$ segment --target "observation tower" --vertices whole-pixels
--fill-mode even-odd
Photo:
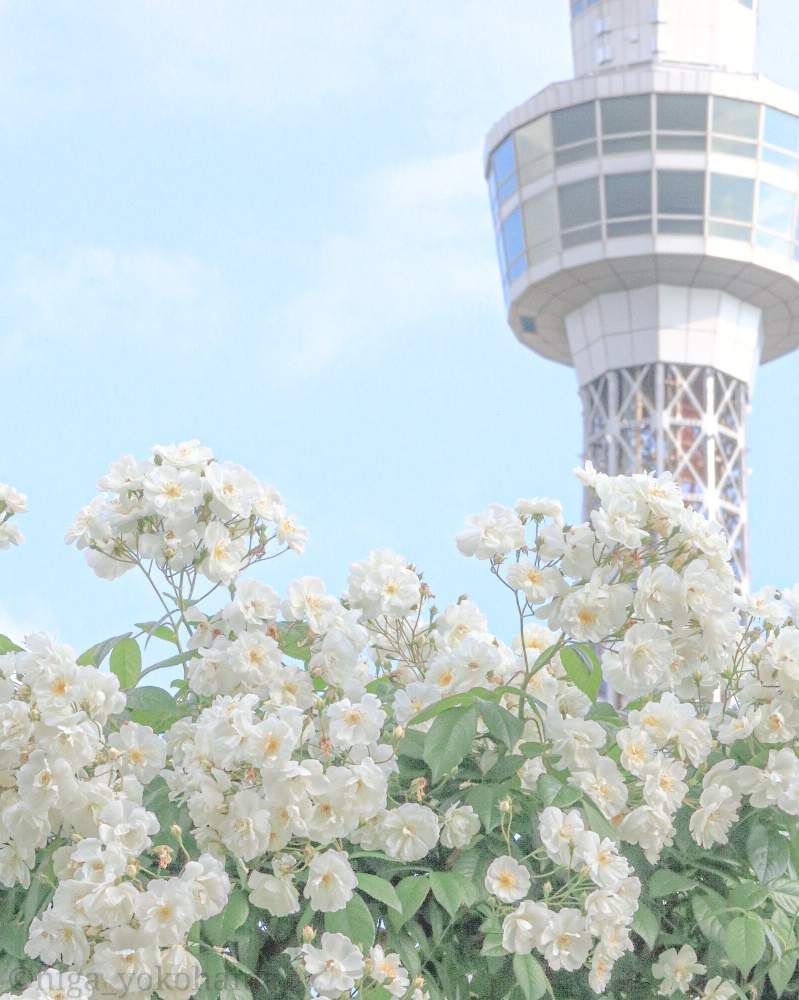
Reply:
[[[488,133],[485,162],[509,323],[519,341],[542,356],[575,368],[583,407],[585,458],[609,474],[671,470],[689,501],[726,528],[738,579],[748,579],[746,419],[757,367],[799,347],[799,95],[755,73],[759,0],[560,0],[569,3],[575,78],[552,84],[504,116]]]

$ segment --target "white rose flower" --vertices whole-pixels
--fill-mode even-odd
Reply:
[[[428,807],[412,803],[407,803],[388,811],[382,817],[380,823],[380,834],[384,844],[385,852],[389,857],[406,862],[419,860],[427,855],[438,843],[439,835],[439,822],[434,812]]]
[[[657,994],[663,996],[670,996],[678,991],[687,992],[690,983],[694,976],[702,974],[706,971],[706,967],[697,961],[697,954],[690,945],[683,945],[678,952],[675,948],[671,948],[661,953],[657,961],[652,965],[652,973],[655,978],[662,981]]]
[[[530,900],[525,900],[510,914],[503,921],[502,944],[505,951],[516,954],[529,954],[533,948],[540,948],[545,929],[551,924],[554,915],[546,906]]]
[[[342,934],[325,932],[321,938],[321,949],[306,943],[302,948],[305,969],[312,978],[313,989],[320,995],[336,998],[350,991],[365,972],[365,964],[362,954],[354,944]]]
[[[571,908],[565,908],[552,915],[541,935],[541,949],[552,971],[560,970],[575,971],[585,963],[592,946],[592,937],[587,928],[584,915],[578,910]]]
[[[357,880],[346,854],[340,851],[330,850],[314,856],[309,865],[308,879],[303,894],[310,902],[314,910],[326,912],[334,912],[344,908],[352,897],[357,884]]]
[[[446,810],[442,819],[441,842],[443,846],[452,849],[458,849],[466,847],[480,830],[480,820],[473,808],[468,805],[462,805],[455,803]]]
[[[254,871],[249,874],[248,883],[250,890],[249,898],[252,905],[266,910],[274,916],[285,916],[300,911],[299,894],[290,877],[279,877],[265,873]]]
[[[487,890],[505,903],[513,903],[525,897],[529,891],[531,883],[531,878],[528,869],[509,856],[502,856],[492,861],[487,870],[484,883]]]
[[[456,543],[462,554],[480,559],[491,559],[497,556],[503,556],[525,545],[524,527],[516,512],[502,505],[496,503],[490,505],[483,513],[466,517],[468,528],[457,536]]]

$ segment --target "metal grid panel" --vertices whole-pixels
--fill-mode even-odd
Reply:
[[[746,418],[748,396],[746,384],[712,368],[659,362],[607,372],[580,390],[583,403],[585,455],[600,470],[613,475],[647,471],[670,471],[681,487],[686,501],[725,527],[730,543],[735,573],[742,582],[748,582],[748,545],[746,488]]]

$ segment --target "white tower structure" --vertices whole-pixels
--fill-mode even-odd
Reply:
[[[608,473],[671,470],[690,502],[720,522],[728,533],[739,579],[748,576],[746,416],[757,366],[799,346],[799,95],[754,74],[759,0],[569,0],[576,78],[549,86],[505,116],[488,134],[486,164],[509,324],[521,342],[544,357],[575,367],[583,403],[585,457]]]

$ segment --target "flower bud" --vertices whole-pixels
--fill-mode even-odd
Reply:
[[[311,943],[315,938],[316,932],[312,925],[307,924],[302,927],[301,937],[304,943]]]

